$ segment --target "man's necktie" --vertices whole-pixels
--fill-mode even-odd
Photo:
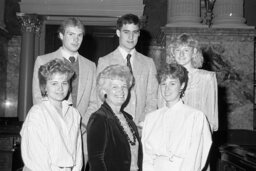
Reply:
[[[76,57],[72,56],[70,57],[69,58],[70,62],[73,63],[75,62],[75,58]]]
[[[135,84],[135,78],[133,74],[132,68],[130,60],[131,58],[131,54],[128,54],[126,58],[127,60],[127,66],[128,66],[133,77],[133,78],[132,82],[133,80],[132,84],[132,88]]]
[[[130,94],[129,92],[127,99],[128,97],[129,101],[127,101],[126,105],[124,106],[126,106],[124,110],[133,116],[133,118],[136,118],[136,94],[134,84],[135,86],[135,77],[134,77],[132,68],[130,58],[131,60],[131,54],[128,54],[126,58],[127,60],[127,67],[129,68],[132,75],[132,84],[129,90]]]

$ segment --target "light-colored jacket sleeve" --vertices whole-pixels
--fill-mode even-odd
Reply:
[[[43,114],[39,107],[37,107],[33,106],[29,112],[21,130],[21,148],[22,158],[24,163],[27,168],[34,171],[34,170],[39,171],[51,171],[50,162],[50,156],[47,149],[47,133],[43,130],[47,130],[43,127],[45,126],[43,119],[39,116]]]
[[[39,68],[42,64],[42,62],[40,58],[41,57],[37,57],[34,65],[33,77],[32,84],[32,92],[33,100],[33,104],[37,104],[41,102],[42,100],[41,89],[40,91],[39,83],[38,72]]]
[[[191,139],[190,145],[186,155],[181,166],[181,171],[201,171],[204,167],[206,163],[211,145],[212,144],[211,133],[208,122],[205,117],[203,113],[198,113],[197,117],[194,118],[194,125],[192,130]]]
[[[106,59],[105,61],[103,57],[100,57],[98,61],[97,68],[97,72],[96,76],[98,76],[100,72],[104,70],[109,64],[108,63]]]
[[[104,58],[100,57],[98,61],[97,69],[96,74],[96,78],[97,78],[100,72],[104,70],[108,65],[109,67],[109,64],[107,60],[104,60]],[[96,91],[97,101],[97,103],[99,107],[102,103],[102,102],[99,97]]]
[[[147,122],[151,122],[147,119],[147,116],[143,124],[142,135],[142,139],[141,139],[143,146],[143,169],[141,170],[146,171],[154,171],[154,156],[148,148],[147,141],[145,140],[147,136],[148,136],[150,132],[148,131],[150,130],[149,127],[150,123]]]
[[[77,144],[77,150],[76,161],[76,165],[74,167],[72,171],[81,171],[82,169],[83,163],[82,148],[82,141],[81,132],[79,129]]]
[[[156,67],[153,60],[150,60],[149,65],[149,74],[147,88],[146,104],[145,109],[145,114],[146,114],[153,111],[157,109],[157,100],[158,86],[158,82],[156,77],[157,73],[156,71]]]
[[[88,106],[86,113],[82,115],[82,122],[85,126],[86,128],[89,119],[92,113],[94,113],[99,108],[97,100],[96,83],[96,67],[94,63],[93,62],[92,73],[93,73],[92,78],[92,88],[90,94],[90,98]]]
[[[205,111],[203,111],[207,116],[207,118],[209,122],[211,127],[211,131],[217,131],[218,129],[218,87],[217,83],[216,74],[213,72],[211,72],[211,74],[207,76],[209,76],[208,83],[206,86],[206,90],[205,94],[207,97],[205,103]]]

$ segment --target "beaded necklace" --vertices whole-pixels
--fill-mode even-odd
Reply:
[[[135,132],[130,124],[127,119],[125,115],[123,115],[128,126],[131,132],[133,137],[133,141],[132,141],[125,130],[123,124],[122,126],[120,119],[116,116],[118,115],[114,114],[115,118],[120,126],[121,126],[122,129],[121,129],[123,133],[126,137],[128,141],[132,146],[136,145],[136,137]]]

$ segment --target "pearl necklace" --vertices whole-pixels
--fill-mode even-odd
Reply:
[[[123,125],[122,124],[120,120],[116,114],[114,114],[115,118],[120,126],[121,126],[122,129],[121,129],[123,133],[126,137],[128,141],[132,146],[136,145],[136,136],[135,132],[130,124],[127,119],[126,116],[121,113],[119,114],[122,115],[123,115],[128,126],[131,132],[133,137],[133,141],[132,141],[125,130]]]

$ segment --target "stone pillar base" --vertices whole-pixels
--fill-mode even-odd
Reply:
[[[170,17],[169,19],[169,23],[166,24],[166,27],[180,27],[178,26],[183,27],[207,27],[207,25],[203,25],[200,23],[201,19],[200,17],[190,16],[177,16],[173,17]]]
[[[200,13],[200,1],[196,0],[168,0],[168,7],[167,22],[166,27],[202,27]]]
[[[245,24],[245,18],[241,17],[217,17],[213,20],[214,24],[213,23],[212,28],[244,28],[252,29],[255,27],[253,26],[249,26]]]
[[[164,26],[167,27],[180,27],[195,28],[208,28],[208,25],[204,25],[199,23],[200,24],[195,23],[181,22],[177,23],[169,23]]]

